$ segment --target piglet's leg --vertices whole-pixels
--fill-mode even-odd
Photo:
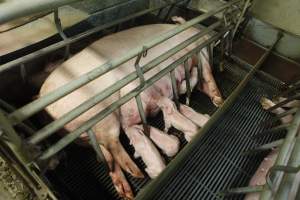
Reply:
[[[142,126],[136,125],[123,129],[130,140],[130,143],[134,146],[135,152],[135,156],[137,157],[141,157],[144,162],[147,166],[145,170],[151,178],[155,178],[156,177],[162,172],[165,167],[165,164],[163,159],[158,151],[155,146],[144,133],[143,130]]]
[[[170,157],[175,156],[179,149],[180,145],[179,139],[176,136],[167,134],[164,132],[154,127],[150,126],[150,137],[153,142],[168,156]],[[143,126],[139,126],[140,130],[142,127]]]
[[[112,180],[114,186],[120,197],[127,199],[133,199],[134,197],[131,188],[124,175],[118,163],[117,162],[113,162],[113,158],[109,151],[103,146],[101,144],[100,147],[102,151],[110,169],[110,170],[109,174]]]
[[[164,117],[164,121],[170,124],[175,128],[183,132],[187,141],[190,141],[195,134],[197,133],[198,129],[198,127],[194,124],[177,110],[174,102],[169,99],[166,97],[162,97],[158,100],[157,105],[159,106],[163,113]]]
[[[181,104],[180,105],[180,113],[184,115],[185,117],[189,119],[198,126],[201,127],[203,127],[207,122],[210,118],[210,116],[206,114],[202,114],[195,111],[191,108],[185,105]]]
[[[205,48],[199,53],[201,54],[200,56],[202,65],[202,69],[203,85],[199,89],[208,95],[211,99],[214,105],[218,107],[222,105],[223,103],[223,99],[219,90],[212,74],[211,67],[209,63],[209,59],[207,49]]]

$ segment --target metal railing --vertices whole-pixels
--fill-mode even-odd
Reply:
[[[159,36],[130,51],[125,55],[121,56],[102,65],[68,83],[38,99],[8,114],[5,121],[12,126],[22,123],[22,122],[63,97],[123,64],[131,59],[137,58],[136,65],[136,71],[131,73],[127,76],[81,104],[60,118],[54,121],[38,131],[29,138],[28,142],[33,145],[42,141],[51,135],[71,121],[102,101],[121,88],[138,78],[140,79],[140,85],[85,122],[75,130],[65,136],[52,146],[47,149],[37,158],[40,160],[45,160],[57,153],[79,137],[82,133],[87,132],[90,137],[91,143],[99,158],[103,160],[103,155],[98,145],[91,128],[100,121],[130,100],[135,98],[138,105],[141,105],[139,94],[169,73],[174,81],[174,69],[181,64],[186,64],[187,59],[194,55],[199,55],[201,50],[219,39],[223,40],[225,35],[234,28],[234,24],[230,24],[228,20],[224,28],[224,22],[219,21],[202,30],[201,32],[187,39],[173,48],[152,60],[144,66],[138,66],[139,60],[148,50],[212,16],[238,3],[245,2],[245,0],[233,0],[215,10],[208,12],[182,24]],[[218,110],[209,121],[201,130],[199,134],[189,146],[193,146],[203,133],[205,133],[214,123],[232,104],[242,90],[254,75],[257,70],[270,53],[268,51],[249,73],[225,102],[221,109]],[[95,32],[103,29],[124,20],[132,19],[126,18],[110,24],[101,26],[73,38],[69,38],[43,49],[6,64],[0,67],[0,72],[39,56],[69,44]],[[163,69],[163,70],[146,80],[143,77],[143,75],[176,53],[208,34],[213,32],[217,28],[222,30],[216,33],[180,58]],[[139,106],[139,111],[145,125],[146,119],[144,115],[144,110]],[[160,8],[156,8],[134,14],[134,16],[139,16],[146,12],[151,12]],[[177,89],[173,81],[173,90],[176,94]],[[186,155],[180,151],[179,156]],[[198,70],[201,71],[201,66],[198,64]],[[174,94],[176,103],[178,96]],[[187,77],[187,90],[189,81]],[[192,92],[188,89],[188,93]]]

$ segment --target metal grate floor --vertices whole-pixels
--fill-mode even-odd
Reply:
[[[258,154],[254,156],[243,156],[241,152],[248,149],[274,140],[279,138],[281,134],[268,135],[254,139],[250,137],[261,132],[267,127],[258,126],[261,121],[273,117],[261,108],[259,100],[262,95],[274,93],[274,88],[266,83],[261,84],[258,80],[254,80],[245,89],[234,105],[212,129],[206,134],[202,138],[198,145],[184,162],[180,171],[177,171],[168,181],[165,185],[157,187],[157,193],[149,195],[149,199],[223,199],[218,194],[219,191],[230,187],[246,186],[251,177],[262,160],[265,154]],[[48,172],[47,176],[54,186],[56,190],[64,196],[64,199],[81,200],[106,199],[119,199],[114,189],[109,176],[104,171],[104,166],[98,163],[95,158],[95,154],[91,149],[74,145],[72,145],[65,150],[67,155],[58,167],[53,172]],[[216,79],[224,97],[227,97],[232,91],[242,77],[234,77],[231,66],[226,66],[226,71],[221,74],[216,74]],[[191,100],[191,105],[197,112],[212,114],[216,109],[210,102],[209,98],[199,92],[193,92]],[[149,178],[141,179],[136,179],[128,175],[126,175],[135,193],[137,193],[149,180]],[[162,113],[157,117],[149,120],[150,124],[161,129],[163,128]],[[121,134],[121,140],[128,152],[133,156],[133,150],[124,134]],[[186,144],[182,134],[172,128],[170,131],[180,138],[182,146]],[[137,158],[136,162],[141,168],[145,168],[143,162]],[[233,196],[226,199],[242,199],[242,196]],[[172,158],[164,158],[168,161]]]

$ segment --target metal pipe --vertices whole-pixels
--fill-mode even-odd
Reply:
[[[300,109],[295,115],[291,127],[290,127],[286,137],[280,149],[274,165],[274,166],[281,165],[285,165],[287,161],[289,158],[289,153],[293,145],[296,134],[297,135],[300,124]],[[276,172],[272,178],[271,177],[273,184],[274,182],[274,186],[272,189],[274,192],[277,189],[280,183],[280,180],[282,176],[282,172]],[[263,191],[260,198],[263,200],[271,199],[272,193],[265,185],[266,190]]]
[[[174,69],[185,60],[196,52],[203,48],[207,45],[213,41],[218,39],[225,32],[220,32],[222,33],[217,34],[195,48],[188,53],[171,64],[149,79],[145,81],[144,87],[138,87],[119,99],[119,100],[113,103],[87,121],[79,127],[74,131],[70,133],[60,140],[54,145],[46,150],[40,157],[39,159],[43,160],[50,157],[62,149],[73,141],[77,138],[84,132],[88,130],[115,110],[139,94],[147,88],[151,86],[158,80]]]
[[[286,124],[281,124],[265,131],[263,131],[263,132],[256,135],[254,137],[262,135],[267,134],[278,132],[288,129],[291,125],[292,124],[288,123]]]
[[[91,129],[90,128],[87,132],[87,133],[89,137],[90,143],[97,155],[101,163],[102,162],[103,162],[105,166],[106,171],[109,171],[110,170],[103,153],[99,145],[100,145],[97,141],[96,135],[95,134],[93,130]]]
[[[280,146],[283,143],[284,139],[280,139],[270,143],[262,145],[254,149],[253,149],[248,150],[242,153],[245,155],[247,155],[256,153],[272,149],[273,148]]]
[[[163,6],[152,8],[142,11],[136,13],[114,21],[100,26],[98,26],[89,30],[72,37],[70,37],[68,41],[61,41],[57,43],[51,45],[19,58],[9,62],[0,66],[0,73],[1,73],[14,67],[39,57],[56,50],[64,47],[78,41],[91,35],[95,33],[105,29],[116,25],[132,19],[146,14],[152,12],[156,10],[164,7],[169,5],[163,5]]]
[[[280,102],[277,104],[273,106],[266,110],[268,111],[272,111],[282,106],[283,106],[288,103],[299,98],[300,98],[300,94],[295,94],[297,95],[294,95],[290,97],[289,97],[285,100],[281,102]]]
[[[185,74],[186,86],[186,105],[188,105],[189,106],[191,94],[192,90],[191,92],[190,77],[190,72],[188,68],[189,67],[188,65],[188,61],[187,59],[184,63]]]
[[[1,2],[0,11],[0,24],[3,24],[12,20],[34,14],[45,11],[49,11],[55,9],[64,5],[70,4],[82,0],[42,0],[44,1],[36,0],[27,0],[22,2],[18,1],[9,1],[2,3]]]
[[[142,106],[142,101],[140,95],[138,95],[135,97],[138,109],[139,114],[142,122],[144,133],[146,136],[150,137],[150,131],[147,125],[147,121],[145,112],[144,111],[143,104]]]
[[[295,85],[285,90],[281,93],[280,93],[277,95],[272,98],[283,97],[284,97],[292,92],[294,92],[294,91],[299,89],[300,87],[300,85]]]
[[[162,184],[164,180],[168,179],[169,177],[173,175],[173,172],[180,168],[182,162],[185,158],[189,157],[190,151],[196,147],[199,143],[202,137],[201,136],[208,132],[223,115],[233,104],[247,84],[251,79],[259,68],[267,58],[271,51],[277,43],[280,38],[279,36],[272,46],[264,54],[250,71],[224,102],[222,106],[215,112],[207,123],[202,127],[198,133],[189,144],[184,147],[177,155],[175,160],[171,161],[167,166],[164,171],[164,173],[160,174],[159,178],[153,180],[141,191],[137,194],[136,200],[149,199],[149,194],[155,194],[156,187]]]
[[[274,123],[280,119],[289,115],[291,115],[295,114],[298,110],[300,108],[293,108],[289,110],[287,110],[287,111],[277,115],[273,118],[262,122],[262,124],[267,125],[273,124]]]
[[[54,12],[54,19],[56,28],[59,34],[64,41],[67,41],[68,39],[68,38],[63,31],[63,30],[60,18],[59,17],[58,9],[57,8]],[[65,49],[65,53],[64,57],[65,59],[69,58],[70,54],[70,45],[66,45]]]
[[[246,13],[247,9],[249,6],[251,2],[251,0],[246,0],[245,4],[244,5],[243,9],[240,15],[233,31],[232,35],[232,39],[234,39],[234,37],[241,22],[243,21],[244,15]]]
[[[115,83],[110,87],[105,89],[101,92],[84,102],[74,109],[55,121],[49,124],[37,132],[33,137],[29,138],[29,143],[35,144],[39,142],[52,134],[61,128],[66,124],[98,103],[104,99],[108,97],[126,85],[137,78],[138,76],[136,72],[132,72],[132,73]],[[186,40],[180,44],[169,50],[163,54],[159,57],[151,61],[144,66],[141,70],[145,73],[149,71],[154,68],[154,67],[182,49],[202,37],[210,31],[217,27],[217,26],[221,24],[217,22],[209,27],[198,34]]]
[[[219,195],[225,196],[223,195],[239,194],[251,193],[255,193],[263,191],[263,186],[250,186],[248,187],[244,187],[229,189],[219,193],[221,194]]]
[[[81,76],[78,78],[50,93],[24,106],[8,116],[13,125],[14,124],[23,120],[41,110],[48,105],[77,89],[82,86],[88,83],[111,70],[115,68],[134,57],[145,50],[153,47],[168,39],[181,32],[219,12],[232,5],[242,0],[233,0],[215,10],[209,12],[199,16],[181,25],[179,25],[167,32],[150,40],[142,45],[130,51],[126,55],[122,56],[117,59],[108,62]]]
[[[175,69],[170,72],[171,79],[172,89],[174,101],[176,105],[177,108],[179,108],[180,104],[179,100],[178,91],[176,80],[175,75]]]
[[[292,172],[288,173],[285,173],[280,184],[277,192],[275,196],[275,199],[289,199],[289,195],[292,188],[295,183],[294,181],[296,178],[296,174]],[[298,166],[298,171],[296,171],[296,173],[299,172],[300,160],[300,138],[297,138],[292,152],[288,163],[288,166],[297,168]],[[300,184],[298,183],[296,182],[296,184]]]

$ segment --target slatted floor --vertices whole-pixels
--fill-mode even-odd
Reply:
[[[268,135],[254,139],[250,137],[261,132],[267,127],[259,126],[261,121],[272,118],[272,116],[261,108],[259,101],[260,97],[264,94],[270,94],[274,92],[273,87],[266,83],[262,84],[257,81],[252,81],[245,89],[232,107],[202,139],[190,155],[184,162],[181,169],[168,179],[167,183],[157,188],[157,192],[149,196],[149,199],[222,199],[217,192],[229,187],[246,186],[249,180],[263,158],[264,154],[260,154],[253,156],[244,156],[240,153],[243,151],[279,138],[280,134],[272,135]],[[49,179],[56,185],[56,190],[63,195],[63,199],[81,200],[106,199],[119,199],[109,177],[104,171],[104,167],[96,161],[94,152],[88,148],[72,145],[65,150],[67,155],[64,161],[60,164],[56,170],[47,174]],[[231,70],[231,66],[227,66],[225,72],[221,74],[217,74],[216,79],[224,97],[228,96],[237,84],[240,77],[234,77],[235,81],[231,80],[234,75]],[[216,109],[207,97],[199,92],[195,92],[192,96],[191,103],[191,107],[199,112],[212,114]],[[149,180],[149,178],[141,179],[136,179],[128,175],[126,175],[135,193],[137,193]],[[161,129],[164,127],[161,114],[155,118],[149,120],[150,124]],[[128,145],[127,139],[123,134],[120,139],[129,153],[133,156],[133,148]],[[183,147],[186,143],[182,135],[174,129],[171,129],[180,139]],[[136,162],[142,169],[144,165],[139,158]],[[242,199],[242,196],[233,196],[226,199]],[[164,158],[168,161],[172,158]]]

